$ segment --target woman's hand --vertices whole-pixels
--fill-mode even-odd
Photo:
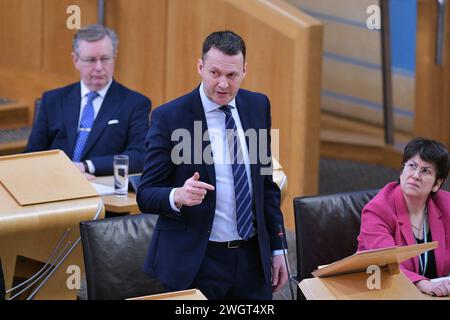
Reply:
[[[438,297],[445,296],[449,296],[450,294],[450,280],[444,280],[437,282],[432,282],[428,280],[421,280],[415,283],[415,284],[418,289],[422,292],[426,294],[438,296]]]

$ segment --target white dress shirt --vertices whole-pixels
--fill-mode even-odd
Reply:
[[[102,105],[103,101],[112,82],[112,78],[109,83],[101,90],[97,91],[98,95],[93,101],[94,113],[94,121],[97,116]],[[87,95],[91,90],[80,80],[81,90],[81,96],[80,111],[78,125],[78,132],[79,132],[82,114],[88,100]],[[91,160],[86,160],[89,170],[90,175],[95,173],[95,167]]]
[[[211,143],[211,148],[213,156],[216,179],[215,192],[216,190],[216,206],[211,234],[209,240],[214,241],[223,242],[241,239],[237,231],[235,194],[233,173],[226,141],[225,130],[225,113],[219,109],[221,106],[215,103],[208,98],[204,92],[203,84],[201,84],[199,90],[207,125]],[[252,186],[249,156],[244,133],[237,109],[235,98],[229,104],[233,118],[236,124],[239,140],[241,146],[250,190],[250,194],[252,194]],[[175,188],[170,192],[170,203],[173,210],[180,211],[176,207],[173,199]],[[200,180],[204,181],[203,177],[200,176]]]
[[[215,103],[208,98],[204,92],[203,83],[200,86],[199,91],[208,128],[213,156],[216,179],[215,192],[216,190],[216,206],[212,228],[209,240],[218,242],[222,242],[243,239],[238,235],[236,217],[236,206],[233,173],[226,142],[225,129],[225,113],[219,109],[221,106]],[[233,118],[236,124],[239,140],[242,150],[243,158],[245,165],[250,192],[252,194],[252,186],[250,164],[249,156],[244,133],[237,108],[235,98],[229,104]],[[181,212],[176,206],[174,200],[174,195],[176,188],[170,191],[169,199],[170,205],[174,211]],[[283,250],[273,250],[272,256],[283,254]],[[204,181],[201,176],[199,180]]]

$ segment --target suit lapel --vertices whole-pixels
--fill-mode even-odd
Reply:
[[[98,114],[95,120],[87,141],[83,151],[82,158],[90,151],[95,144],[106,127],[108,122],[116,111],[118,110],[122,103],[123,98],[120,88],[114,80],[108,90]]]
[[[242,98],[238,90],[238,94],[236,96],[236,102],[237,108],[244,133],[249,129],[253,129],[258,127],[253,122],[254,117],[251,115],[252,109],[246,100]],[[249,146],[249,138],[246,134],[245,137],[248,153],[249,154],[251,178],[253,187],[253,201],[255,201],[255,194],[256,196],[255,190],[258,185],[257,181],[259,169],[259,163],[256,159],[252,159],[253,156],[257,157],[258,151],[256,155],[252,155]],[[258,146],[260,145],[258,133],[256,133],[257,137],[256,141]]]
[[[401,234],[403,238],[407,245],[412,245],[416,244],[416,243],[410,222],[407,206],[400,186],[398,186],[394,191],[395,206],[396,210],[397,218],[399,222]],[[417,255],[413,259],[416,272],[419,272],[419,263]]]
[[[73,154],[78,133],[78,122],[80,113],[81,97],[81,92],[80,83],[78,82],[70,89],[67,95],[63,97],[62,103],[63,115],[63,119],[66,129],[68,148],[70,154],[68,155],[71,159]]]
[[[444,262],[446,258],[446,248],[445,233],[444,226],[441,220],[442,215],[438,207],[437,207],[432,199],[429,199],[427,204],[428,212],[428,220],[430,227],[432,239],[434,241],[438,241],[438,248],[434,249],[436,264],[436,269],[438,277],[444,276]]]
[[[203,139],[204,134],[208,129],[205,115],[199,92],[199,86],[192,92],[192,97],[191,119],[188,120],[189,124],[192,128],[191,133],[194,134],[192,141],[193,159],[191,160],[195,160],[199,155],[195,155],[196,148],[195,147],[195,139],[199,139],[195,135],[194,131],[196,121],[201,121],[202,127],[202,135],[200,138],[202,142],[202,151],[200,164],[202,163],[207,172],[210,184],[215,185],[216,183],[216,179],[214,165],[213,163],[209,164],[205,163],[203,159],[203,153],[205,149],[209,147],[210,151],[210,143],[209,139],[205,141]]]

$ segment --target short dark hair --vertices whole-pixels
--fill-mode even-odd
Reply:
[[[438,179],[442,179],[441,187],[447,177],[449,172],[449,155],[448,151],[444,145],[438,141],[427,139],[421,137],[417,137],[413,139],[405,146],[403,154],[403,164],[409,160],[416,155],[419,155],[422,160],[431,163],[435,166],[436,172],[436,182]],[[435,194],[431,191],[431,195]]]
[[[219,31],[211,33],[203,42],[202,53],[202,59],[204,60],[205,55],[211,48],[215,48],[225,54],[230,55],[236,55],[242,53],[245,62],[246,52],[246,48],[244,40],[240,36],[233,32],[228,30],[223,31]]]

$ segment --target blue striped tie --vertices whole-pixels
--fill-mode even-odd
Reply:
[[[236,211],[236,217],[238,234],[242,239],[247,240],[254,232],[254,228],[252,210],[252,202],[245,165],[243,161],[242,149],[238,140],[236,128],[236,124],[232,116],[230,106],[223,106],[219,109],[225,113],[225,125],[228,149],[230,153],[232,163],[232,167],[235,191]]]
[[[98,92],[90,92],[87,94],[88,100],[83,110],[83,111],[80,123],[80,127],[76,142],[72,160],[75,162],[80,162],[83,151],[91,129],[94,121],[95,114],[93,104],[93,100],[98,96]]]

